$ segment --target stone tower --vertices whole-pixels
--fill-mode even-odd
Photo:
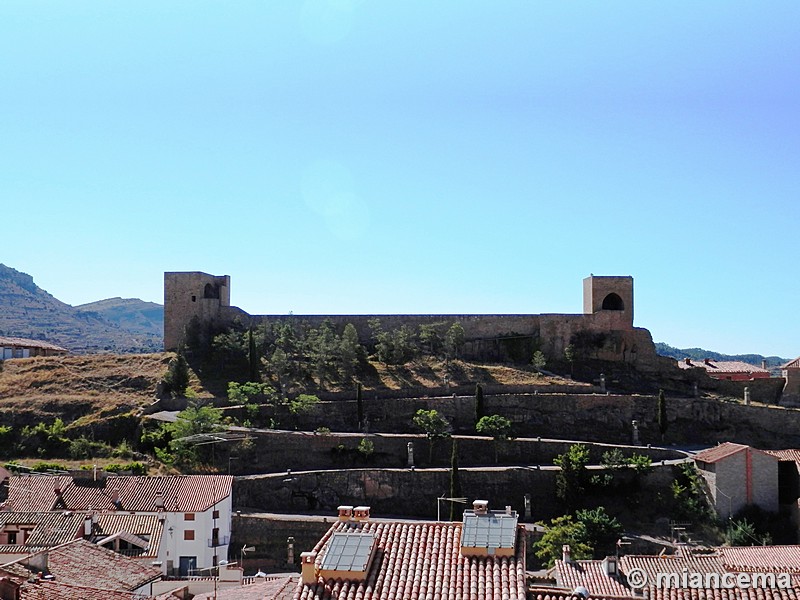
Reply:
[[[164,348],[169,351],[177,349],[183,339],[185,328],[195,316],[204,323],[211,323],[225,318],[226,308],[230,306],[230,276],[216,276],[201,272],[164,272]]]
[[[628,329],[633,327],[634,308],[633,297],[633,278],[629,276],[597,276],[591,275],[583,280],[584,315],[601,313],[617,326]]]

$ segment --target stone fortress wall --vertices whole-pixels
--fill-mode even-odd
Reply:
[[[226,326],[238,320],[247,327],[266,321],[306,322],[315,328],[328,318],[340,331],[348,322],[354,325],[363,344],[370,340],[369,319],[379,318],[385,330],[405,325],[415,328],[421,325],[460,322],[464,329],[467,347],[477,350],[499,338],[522,337],[530,338],[548,357],[562,357],[564,349],[577,334],[589,339],[599,334],[601,340],[593,349],[593,358],[631,363],[640,368],[657,368],[665,366],[657,355],[649,330],[633,327],[634,304],[632,276],[590,276],[583,280],[584,314],[430,315],[251,315],[230,304],[230,276],[213,276],[202,272],[165,272],[164,277],[164,344],[166,350],[175,350],[181,344],[187,326],[195,318],[203,325]]]

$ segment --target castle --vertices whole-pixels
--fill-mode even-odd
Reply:
[[[378,318],[385,330],[405,325],[415,328],[425,324],[440,324],[446,326],[458,321],[464,328],[466,355],[486,356],[510,340],[525,340],[532,347],[539,349],[548,357],[563,357],[566,346],[571,344],[595,358],[644,365],[653,362],[657,354],[649,330],[633,327],[634,307],[633,278],[629,276],[589,276],[583,280],[583,314],[415,315],[251,315],[230,304],[230,275],[216,276],[201,272],[165,272],[164,277],[164,345],[166,350],[176,350],[183,341],[187,326],[192,323],[220,328],[239,322],[246,327],[269,321],[304,322],[315,328],[327,319],[340,331],[348,322],[354,325],[363,344],[370,340],[369,319]]]

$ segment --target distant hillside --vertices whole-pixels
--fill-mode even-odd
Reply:
[[[62,302],[37,286],[31,276],[0,264],[0,335],[24,337],[43,340],[60,345],[76,353],[111,352],[119,353],[160,351],[163,346],[161,330],[154,331],[151,325],[149,332],[141,326],[130,329],[105,317],[99,312],[82,310]]]
[[[83,312],[98,314],[107,321],[127,331],[145,335],[154,335],[159,337],[163,336],[164,312],[162,305],[137,299],[125,299],[118,297],[76,306],[75,308]]]
[[[702,360],[706,358],[718,361],[740,361],[760,367],[763,359],[767,361],[767,368],[771,369],[786,363],[789,359],[773,356],[766,357],[756,354],[729,355],[698,348],[679,349],[662,342],[655,343],[657,354],[679,360],[686,358],[694,360]]]

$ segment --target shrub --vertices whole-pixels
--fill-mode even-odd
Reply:
[[[112,473],[129,472],[134,475],[146,475],[148,471],[148,466],[144,463],[136,461],[124,464],[113,463],[105,466],[104,469],[107,472]]]
[[[374,443],[370,440],[366,438],[362,438],[358,444],[357,451],[367,460],[374,452]]]
[[[31,468],[32,471],[42,472],[53,471],[68,471],[68,466],[59,463],[47,462],[41,461],[33,465]]]

